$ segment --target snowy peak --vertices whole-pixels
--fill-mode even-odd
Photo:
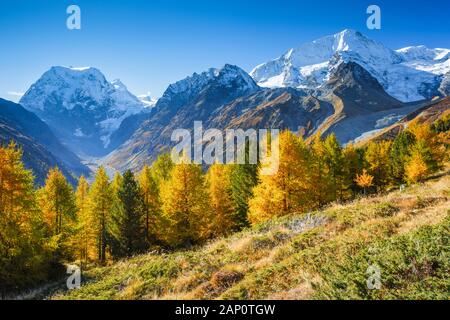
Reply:
[[[110,100],[113,95],[115,105],[120,109],[129,108],[139,108],[140,101],[127,90],[126,86],[118,80],[116,80],[110,84],[100,70],[91,67],[79,68],[55,66],[48,71],[44,73],[38,81],[34,83],[21,99],[21,104],[30,109],[43,111],[47,110],[51,107],[62,107],[66,109],[72,109],[76,106],[81,106],[85,108],[91,108],[98,104],[102,104]]]
[[[111,134],[118,129],[123,120],[132,115],[140,113],[145,109],[145,105],[135,96],[129,92],[124,84],[119,80],[109,82],[100,70],[90,67],[79,68],[55,66],[43,74],[29,89],[22,98],[20,102],[24,107],[40,116],[62,139],[68,145],[79,154],[101,154],[101,150],[107,148]]]
[[[340,64],[346,62],[356,62],[368,71],[372,76],[376,78],[388,93],[396,98],[406,102],[430,98],[438,93],[439,77],[450,71],[449,50],[445,49],[429,49],[423,46],[406,48],[394,51],[354,30],[346,29],[341,32],[304,44],[297,48],[288,50],[285,54],[278,58],[256,67],[250,74],[261,87],[290,87],[316,89],[324,84]]]
[[[209,85],[217,85],[227,87],[236,86],[239,91],[246,92],[256,91],[259,87],[249,74],[237,66],[227,64],[221,68],[212,68],[200,74],[194,73],[193,75],[175,83],[170,85],[162,97],[169,98],[175,95],[195,95]]]
[[[146,94],[145,94],[137,96],[140,101],[144,104],[146,108],[153,108],[156,104],[158,100],[152,97],[151,93],[149,92]]]
[[[450,56],[450,50],[441,48],[431,49],[423,45],[418,46],[414,46],[398,49],[397,52],[403,57],[405,61],[425,60],[432,61],[430,60],[436,61],[440,61],[447,60]]]

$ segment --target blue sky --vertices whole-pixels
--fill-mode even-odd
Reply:
[[[153,96],[160,96],[168,85],[191,74],[228,63],[235,64],[249,72],[256,65],[277,57],[290,48],[326,35],[335,33],[347,28],[356,29],[394,49],[406,46],[423,44],[432,47],[450,47],[450,25],[448,21],[450,0],[408,1],[399,0],[375,1],[355,0],[331,1],[317,0],[313,1],[215,0],[129,0],[125,1],[111,0],[0,0],[0,71],[0,97],[12,100],[18,100],[12,92],[22,93],[47,70],[54,65],[77,66],[94,66],[102,70],[109,80],[120,78],[134,94],[142,94],[150,91]],[[382,30],[371,31],[366,28],[366,8],[371,4],[378,4],[382,10]],[[70,31],[66,27],[66,8],[73,3],[81,7],[82,29]]]

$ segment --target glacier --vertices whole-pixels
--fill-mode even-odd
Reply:
[[[260,86],[272,88],[279,87],[291,87],[305,89],[318,89],[327,81],[332,73],[341,63],[350,61],[358,63],[375,77],[390,95],[404,102],[412,102],[432,98],[439,93],[438,89],[444,77],[450,70],[450,50],[441,48],[430,49],[423,46],[409,47],[396,50],[389,49],[382,44],[368,38],[358,31],[347,29],[336,34],[324,37],[288,51],[277,59],[259,65],[252,70],[250,74]]]

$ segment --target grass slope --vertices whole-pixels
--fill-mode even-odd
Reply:
[[[394,191],[385,195],[359,199],[345,205],[335,204],[321,211],[305,215],[292,216],[270,221],[253,228],[195,249],[159,255],[155,254],[140,255],[117,263],[111,266],[92,269],[84,273],[82,289],[54,294],[52,299],[449,299],[450,285],[450,176],[446,174],[421,185],[412,186],[403,191]],[[381,290],[367,290],[367,268],[371,265],[377,265],[381,271]]]

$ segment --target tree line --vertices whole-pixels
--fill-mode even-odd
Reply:
[[[449,156],[448,118],[434,125],[412,124],[392,141],[375,141],[363,146],[341,145],[333,134],[323,138],[318,134],[307,141],[289,131],[284,131],[279,135],[280,143],[279,170],[275,175],[263,176],[258,173],[271,163],[235,165],[213,164],[205,173],[200,165],[183,163],[175,165],[168,154],[161,155],[151,166],[146,165],[137,175],[130,171],[115,175],[111,181],[104,168],[99,168],[92,183],[81,177],[75,191],[58,168],[50,169],[44,186],[36,189],[32,172],[26,169],[22,161],[22,151],[12,142],[0,149],[0,291],[4,294],[60,274],[62,263],[77,261],[82,267],[92,263],[103,264],[152,250],[184,248],[232,233],[275,217],[317,210],[334,201],[347,201],[362,193],[382,192],[389,188],[403,184],[420,182],[443,167]]]

